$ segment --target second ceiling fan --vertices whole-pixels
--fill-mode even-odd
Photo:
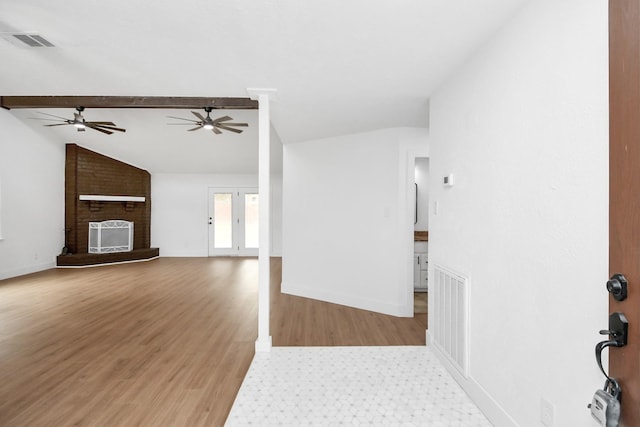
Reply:
[[[169,118],[181,120],[189,122],[190,123],[170,123],[170,125],[196,125],[187,131],[193,131],[204,128],[204,129],[211,130],[216,134],[221,134],[223,130],[230,131],[236,133],[242,133],[242,129],[236,129],[233,127],[245,127],[249,125],[246,123],[235,123],[229,122],[232,118],[228,116],[225,116],[215,119],[210,118],[210,113],[213,109],[213,107],[204,107],[204,111],[206,112],[206,118],[200,113],[195,111],[191,111],[194,116],[198,118],[198,120],[189,119],[180,117],[168,116]]]

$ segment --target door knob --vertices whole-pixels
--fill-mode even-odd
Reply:
[[[624,301],[627,297],[627,290],[628,284],[627,280],[624,275],[620,274],[614,274],[607,282],[606,287],[608,292],[618,301]]]

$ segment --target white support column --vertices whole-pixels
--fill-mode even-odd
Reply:
[[[259,139],[259,171],[258,175],[259,191],[259,248],[258,257],[259,277],[258,328],[258,337],[255,344],[255,352],[270,352],[272,345],[272,339],[270,333],[270,231],[270,129],[269,97],[276,89],[251,89],[247,89],[251,98],[259,101],[259,117],[258,121]]]

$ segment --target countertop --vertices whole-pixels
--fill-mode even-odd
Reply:
[[[414,231],[414,241],[428,241],[428,231]]]

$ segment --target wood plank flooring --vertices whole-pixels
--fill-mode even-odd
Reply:
[[[257,260],[248,258],[162,258],[148,262],[72,270],[51,270],[0,282],[0,426],[218,426],[223,425],[254,354],[254,343],[257,336]],[[331,304],[280,294],[281,266],[279,257],[271,262],[272,299],[271,330],[274,345],[422,345],[425,339],[426,315],[417,315],[413,318],[397,318]]]

